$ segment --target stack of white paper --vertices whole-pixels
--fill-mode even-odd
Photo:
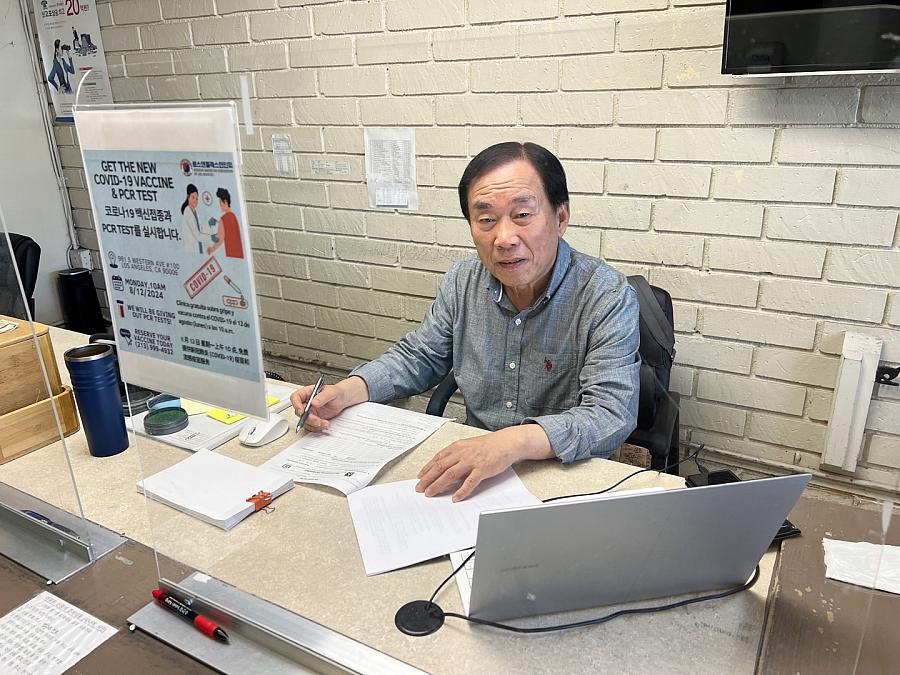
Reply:
[[[349,494],[369,484],[386,464],[426,439],[444,424],[452,420],[376,403],[366,402],[348,408],[331,421],[331,427],[325,432],[307,433],[283,451],[265,462],[264,466],[291,476],[297,482],[327,485]]]
[[[273,499],[293,488],[293,481],[287,476],[259,467],[255,467],[213,452],[201,451],[164,470],[137,483],[137,489],[151,498],[223,529],[228,530],[256,510],[258,505],[269,496]]]

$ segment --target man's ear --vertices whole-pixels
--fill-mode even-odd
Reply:
[[[562,236],[565,232],[568,226],[570,213],[569,202],[565,202],[557,208],[557,214],[559,230],[559,235]]]

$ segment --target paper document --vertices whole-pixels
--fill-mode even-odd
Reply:
[[[474,566],[475,556],[473,556],[466,561],[466,558],[476,549],[474,547],[449,553],[451,567],[455,570],[462,565],[465,560],[465,564],[455,576],[464,614],[468,616],[469,612],[472,585],[474,576]]]
[[[253,466],[214,452],[201,451],[137,483],[137,489],[151,498],[209,523],[228,530],[242,520],[294,487],[293,481],[282,474],[260,467]]]
[[[410,128],[365,128],[364,133],[366,177],[370,207],[399,208],[413,210],[418,209],[416,176],[415,131]]]
[[[466,499],[456,503],[452,503],[452,491],[436,497],[428,497],[415,491],[416,479],[372,486],[349,495],[348,500],[355,530],[367,575],[373,575],[403,567],[473,546],[476,540],[479,515],[481,511],[535,505],[541,502],[530,493],[513,470],[509,469],[499,475],[486,480]]]
[[[388,462],[419,444],[444,424],[452,420],[385,405],[366,402],[347,409],[331,421],[331,429],[317,433],[307,433],[286,449],[265,462],[264,466],[290,475],[295,481],[325,485],[338,489],[347,495],[368,485]]]
[[[880,545],[867,542],[850,542],[824,538],[823,542],[826,577],[868,588],[873,588],[893,593],[900,594],[900,546]]]
[[[471,592],[474,575],[475,556],[472,556],[455,576],[465,615],[469,615]],[[617,496],[654,493],[662,491],[666,488],[656,487],[616,491],[597,495],[586,495],[561,499],[553,503],[567,503],[589,501],[597,501]],[[476,548],[472,547],[458,551],[450,552],[449,556],[452,569],[456,570]]]
[[[180,431],[160,436],[152,436],[154,440],[192,451],[213,450],[239,435],[248,419],[234,420],[230,423],[220,421],[205,414],[212,410],[214,406],[182,399],[183,406],[190,416],[189,425]],[[290,385],[267,383],[266,389],[269,414],[274,414],[283,410],[290,406],[290,396],[295,389]],[[143,420],[147,412],[126,419],[126,426],[130,433],[132,426],[132,420],[136,420],[136,432],[142,436],[149,436],[144,429]],[[276,402],[271,404],[273,397]]]
[[[116,629],[69,603],[45,591],[0,618],[0,673],[28,675],[56,675],[67,670],[105,641],[116,633]]]

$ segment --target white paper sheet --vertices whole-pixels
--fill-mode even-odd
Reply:
[[[874,588],[900,595],[900,546],[880,545],[867,542],[851,542],[824,538],[823,542],[826,577],[869,588]]]
[[[499,475],[485,481],[466,499],[453,504],[451,491],[437,497],[428,497],[415,491],[416,479],[372,486],[348,495],[348,501],[366,572],[370,576],[441,556],[450,552],[474,546],[476,539],[479,514],[483,511],[540,504],[540,500],[530,493],[511,468]]]
[[[297,482],[327,485],[348,494],[367,486],[388,462],[422,442],[444,424],[452,420],[385,405],[367,402],[347,409],[331,421],[330,430],[318,433],[307,433],[286,449],[266,462],[263,466],[289,475]]]
[[[415,130],[410,128],[365,128],[364,133],[366,177],[370,207],[397,208],[413,210],[418,209],[416,175]]]
[[[45,591],[0,618],[0,673],[12,675],[55,675],[64,672],[117,632],[116,629],[91,615]]]

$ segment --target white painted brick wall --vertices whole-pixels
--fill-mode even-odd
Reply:
[[[798,202],[810,202],[827,203],[831,202],[837,170],[822,168],[759,166],[718,167],[715,171],[715,186],[713,192],[715,198],[760,201]]]
[[[754,373],[763,377],[830,388],[834,387],[838,371],[839,359],[833,357],[823,356],[807,352],[766,347],[760,347],[755,350]]]
[[[311,29],[308,13],[304,10],[289,10],[275,13],[268,13],[254,14],[250,16],[250,36],[255,41],[291,38],[310,37]]]
[[[662,78],[663,57],[661,53],[648,53],[644,54],[602,54],[562,59],[561,82],[561,89],[566,91],[589,90],[648,89],[660,87]]]
[[[710,336],[740,340],[762,344],[771,344],[808,349],[813,347],[816,331],[816,321],[810,318],[781,314],[757,312],[716,307],[708,307],[703,310],[702,334]]]
[[[607,181],[607,191],[612,194],[622,194],[685,197],[707,197],[709,193],[711,172],[711,168],[689,165],[651,164],[644,163],[636,164],[623,164],[611,164]]]
[[[767,234],[769,238],[817,242],[827,242],[876,246],[890,246],[893,240],[898,218],[896,211],[807,207],[770,206],[766,209],[768,213],[768,227]]]
[[[724,239],[717,239],[709,242],[709,268],[790,276],[821,278],[827,249],[823,246],[755,241],[740,241]]]
[[[763,280],[760,297],[760,304],[762,308],[806,314],[880,323],[883,318],[887,297],[885,292],[868,289],[821,283],[800,282],[781,280]]]
[[[598,128],[565,128],[560,131],[559,144],[559,156],[563,159],[652,159],[655,145],[655,131],[651,129],[629,129],[610,127]]]
[[[674,295],[678,349],[671,388],[683,394],[683,437],[754,460],[816,468],[845,330],[881,336],[884,359],[900,364],[900,233],[900,133],[900,77],[737,78],[721,75],[722,0],[446,0],[123,0],[98,7],[116,102],[237,99],[241,74],[248,75],[256,134],[243,137],[245,184],[267,355],[285,372],[307,378],[312,360],[342,370],[378,354],[425,315],[443,271],[473,251],[469,231],[459,214],[455,184],[471,156],[491,144],[506,140],[536,141],[560,155],[568,174],[572,213],[567,238],[577,249],[604,256],[623,272],[644,274]],[[419,213],[399,213],[369,208],[363,166],[363,129],[364,125],[416,128]],[[859,477],[895,490],[900,472],[899,396],[879,395]],[[55,128],[75,220],[84,243],[97,247],[76,140],[70,127]],[[271,134],[289,133],[300,172],[297,181],[277,177],[271,154]],[[313,159],[347,162],[348,174],[321,177],[310,170]]]
[[[757,237],[761,234],[764,209],[761,205],[741,203],[658,200],[653,205],[653,221],[655,230],[714,234],[720,235]]]
[[[754,378],[750,379],[736,375],[707,371],[701,371],[697,394],[700,399],[722,402],[745,407],[794,415],[802,414],[806,391],[805,387]]]
[[[664,160],[722,162],[767,163],[771,160],[774,138],[774,131],[770,129],[744,128],[734,129],[704,128],[700,129],[680,128],[664,128],[659,131],[659,159]]]
[[[623,125],[635,124],[642,125],[722,125],[725,121],[728,95],[726,91],[713,90],[683,91],[660,91],[624,91],[619,96],[619,105],[618,122]]]
[[[666,265],[700,267],[703,255],[703,239],[695,236],[649,233],[639,233],[623,231],[608,231],[604,239],[603,252],[605,258],[612,260],[619,260],[627,262],[646,262]]]
[[[900,170],[874,169],[844,169],[841,174],[837,198],[839,204],[900,207]]]

